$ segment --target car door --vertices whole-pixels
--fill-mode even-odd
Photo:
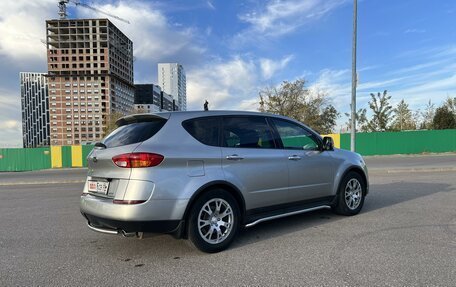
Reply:
[[[275,205],[287,202],[288,180],[288,172],[287,161],[283,150],[277,148],[277,144],[274,139],[272,131],[264,116],[224,116],[222,126],[222,166],[226,180],[236,185],[242,191],[245,201],[247,210]]]
[[[296,201],[300,201],[323,198],[331,195],[335,165],[333,158],[328,151],[322,151],[321,144],[317,136],[305,127],[294,122],[282,119],[273,118],[274,127],[281,141],[282,146],[287,158],[289,173],[289,194],[290,200]]]

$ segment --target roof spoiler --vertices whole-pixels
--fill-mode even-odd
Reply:
[[[171,114],[162,113],[164,114],[139,114],[129,115],[121,118],[116,121],[115,123],[118,127],[133,123],[145,122],[152,121],[159,119],[163,119],[165,120],[169,119],[170,115]]]

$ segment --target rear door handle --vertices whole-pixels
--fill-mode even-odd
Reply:
[[[232,154],[234,155],[230,155],[226,156],[226,159],[229,160],[240,160],[244,159],[244,158],[236,154]]]
[[[293,156],[289,156],[288,159],[291,160],[298,161],[296,160],[301,160],[301,157],[297,155],[291,155]]]

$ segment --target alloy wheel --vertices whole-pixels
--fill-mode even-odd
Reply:
[[[217,244],[223,242],[230,234],[233,228],[234,214],[232,208],[229,203],[225,200],[220,198],[213,198],[205,203],[201,209],[198,216],[198,230],[201,237],[208,243],[213,244]]]
[[[348,182],[345,188],[345,202],[347,206],[350,210],[355,210],[360,205],[362,198],[362,188],[361,183],[355,178],[351,178]]]

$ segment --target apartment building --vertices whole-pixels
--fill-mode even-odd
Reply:
[[[177,104],[182,111],[186,111],[187,109],[186,83],[186,77],[185,72],[183,66],[177,63],[158,63],[158,84],[162,88],[164,92],[172,96],[174,100],[176,100]]]
[[[133,59],[133,42],[107,19],[62,19],[64,20],[46,20],[49,102],[50,128],[50,145],[66,145],[92,143],[102,139],[107,122],[108,115],[112,112],[118,112],[125,114],[132,112],[134,108]]]
[[[40,73],[20,72],[21,98],[22,122],[23,146],[25,148],[31,148],[43,146],[48,146],[50,143],[49,102],[48,104],[48,92],[47,81],[44,73]]]
[[[169,95],[161,90],[160,86],[152,84],[135,84],[135,107],[136,111],[150,113],[164,111],[173,111],[178,110],[178,106],[176,105],[176,101]]]

